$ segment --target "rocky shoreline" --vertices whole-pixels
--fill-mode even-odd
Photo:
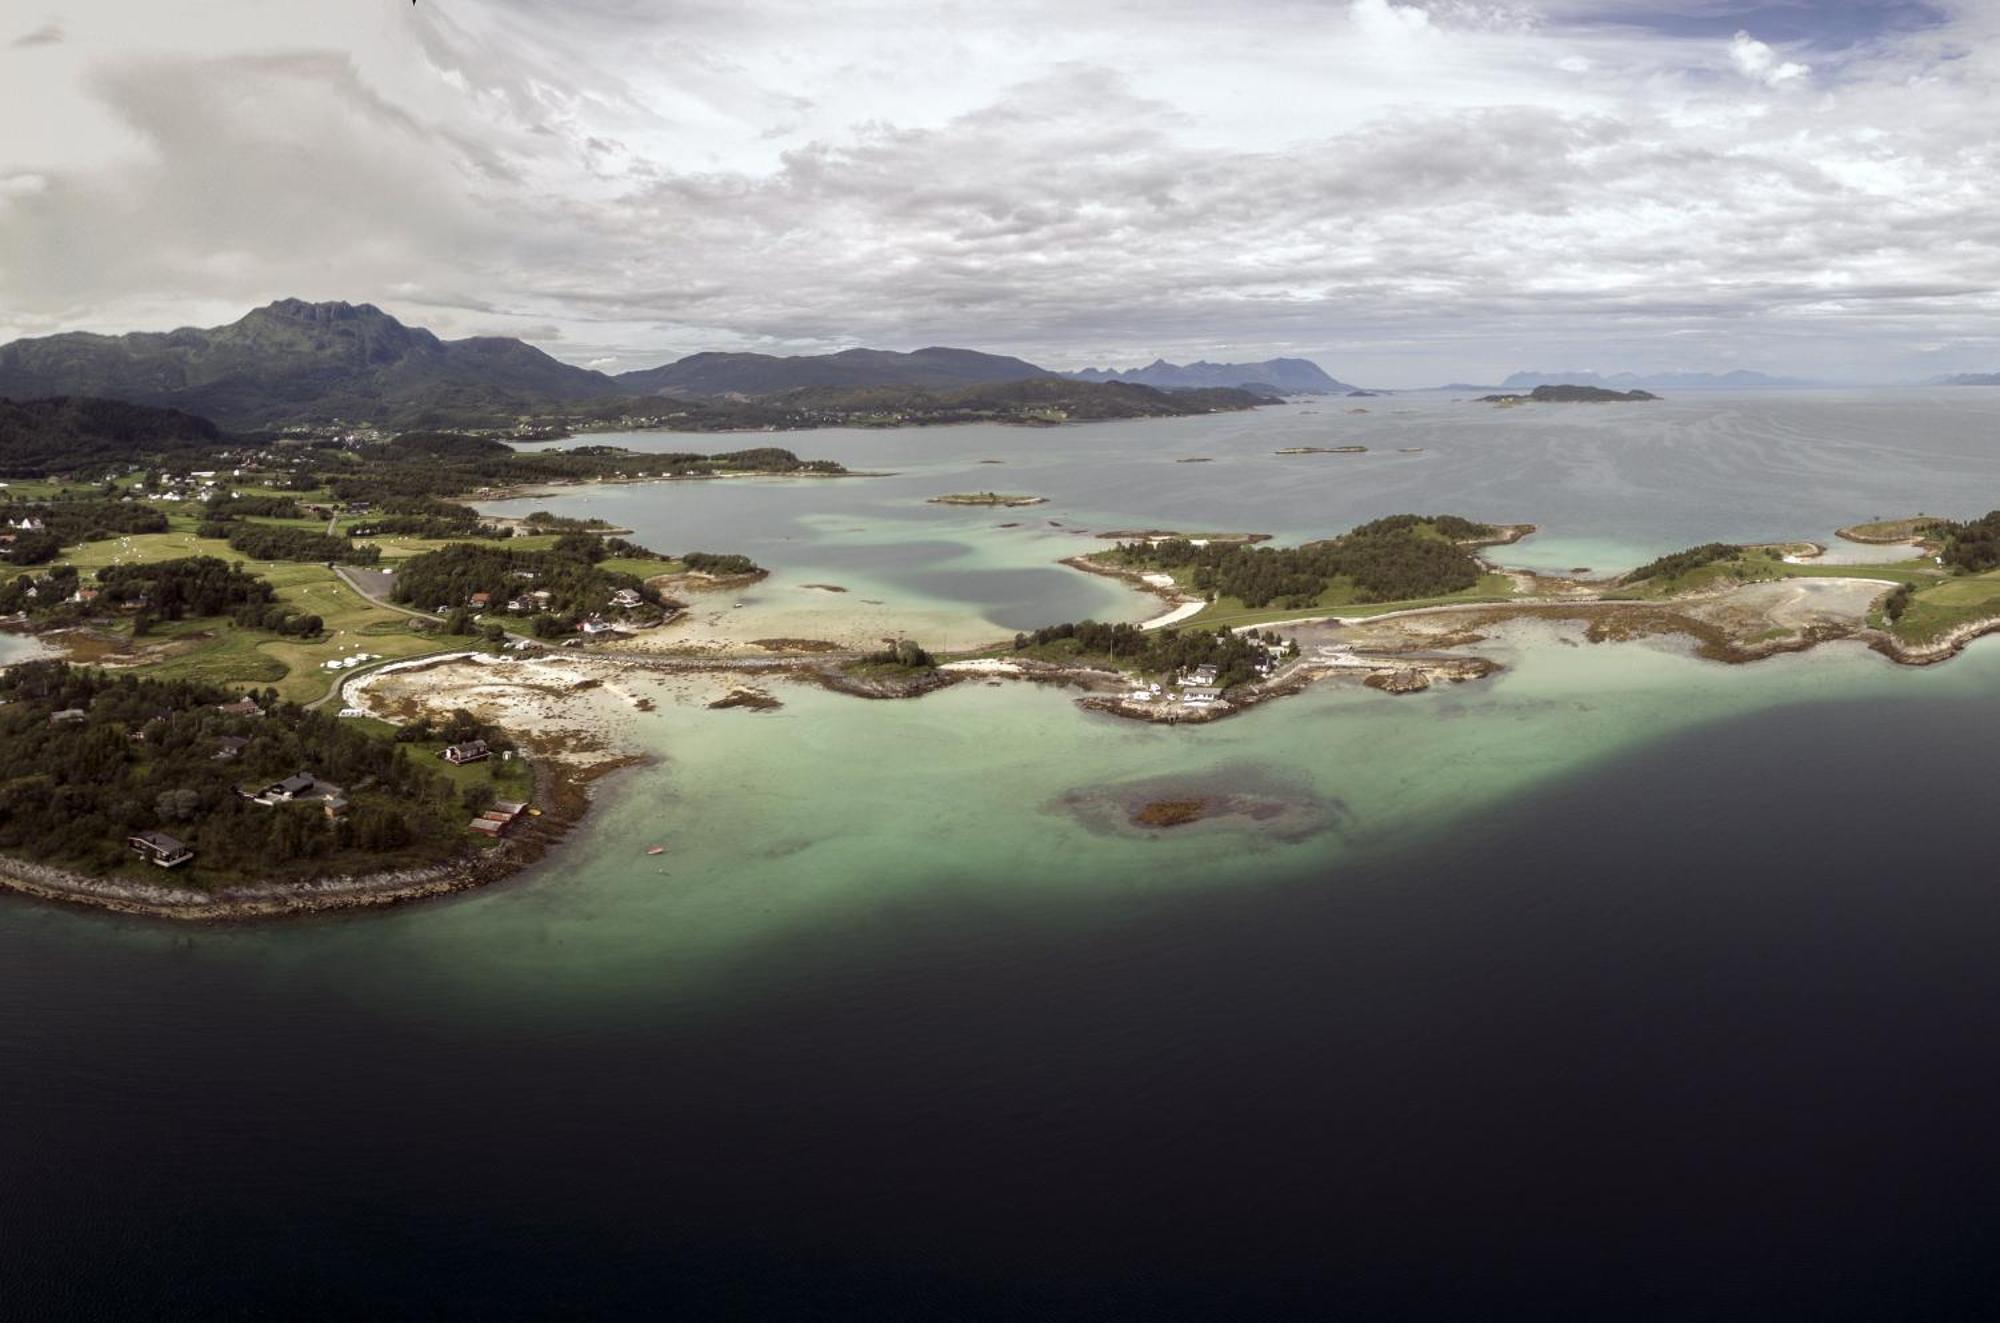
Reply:
[[[642,761],[628,757],[578,773],[543,758],[537,761],[535,800],[546,805],[542,817],[528,820],[521,833],[488,849],[429,866],[286,881],[247,882],[209,890],[122,878],[103,878],[0,855],[0,889],[43,900],[139,917],[189,922],[235,922],[282,919],[350,910],[383,908],[480,888],[518,873],[540,860],[581,820],[588,806],[588,784],[610,771]]]

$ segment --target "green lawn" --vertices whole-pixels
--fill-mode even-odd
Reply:
[[[1754,553],[1709,564],[1670,578],[1652,578],[1614,591],[1606,595],[1621,600],[1662,600],[1728,583],[1767,582],[1785,578],[1834,578],[1845,577],[1883,580],[1920,586],[1941,582],[1945,573],[1928,560],[1859,564],[1840,564],[1809,560],[1795,564]]]
[[[1901,618],[1889,627],[1898,638],[1913,645],[1932,642],[1959,626],[2000,616],[2000,571],[1990,571],[1983,574],[1953,577],[1918,591]]]
[[[1246,627],[1327,615],[1358,617],[1424,607],[1472,603],[1502,603],[1514,598],[1513,583],[1505,574],[1486,573],[1475,586],[1457,593],[1424,598],[1370,603],[1355,602],[1352,582],[1337,580],[1309,606],[1301,608],[1246,607],[1234,598],[1221,598],[1175,627],[1186,628]]]
[[[283,699],[305,702],[325,696],[341,673],[324,671],[323,662],[364,650],[395,660],[463,647],[466,641],[416,633],[403,613],[368,602],[321,563],[245,561],[223,541],[198,538],[188,529],[82,544],[64,557],[87,578],[103,566],[207,554],[243,563],[245,570],[270,581],[281,601],[322,618],[325,632],[316,639],[287,638],[257,630],[239,629],[228,619],[170,622],[156,626],[151,638],[187,640],[190,647],[148,669],[161,677],[194,679],[240,688],[276,687]]]

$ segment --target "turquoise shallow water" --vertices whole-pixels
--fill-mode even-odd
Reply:
[[[865,702],[802,685],[778,685],[784,709],[761,714],[673,705],[631,717],[630,741],[656,760],[606,782],[593,815],[551,860],[520,878],[475,894],[396,912],[288,926],[185,932],[58,911],[21,912],[20,922],[71,941],[128,943],[140,951],[190,950],[271,976],[341,984],[340,996],[391,1013],[443,1017],[477,1032],[510,1032],[516,1016],[555,1022],[660,1014],[755,972],[759,951],[827,922],[929,899],[1009,914],[1088,919],[1171,903],[1177,893],[1289,885],[1304,877],[1335,888],[1345,873],[1449,837],[1460,825],[1652,743],[1758,711],[1826,700],[1916,703],[1980,691],[2000,676],[2000,648],[1981,643],[1955,665],[1916,672],[1847,646],[1735,668],[1697,660],[1671,644],[1587,645],[1564,627],[1522,625],[1490,647],[1507,668],[1494,678],[1401,698],[1334,681],[1210,728],[1162,728],[1079,711],[1063,690],[971,682],[911,702]],[[1242,795],[1244,811],[1171,831],[1133,828],[1128,812],[1149,799]]]

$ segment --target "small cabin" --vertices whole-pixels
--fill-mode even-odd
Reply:
[[[491,756],[491,751],[485,740],[475,740],[449,746],[442,751],[441,755],[446,761],[456,765],[462,765],[487,759]]]
[[[265,716],[264,711],[253,698],[246,696],[232,702],[218,706],[217,711],[230,716],[255,718]]]
[[[165,833],[156,831],[142,831],[134,834],[128,838],[128,846],[143,858],[157,866],[172,868],[188,863],[193,857],[193,851],[181,841]]]
[[[610,604],[614,607],[628,609],[637,607],[643,604],[643,599],[637,591],[629,588],[621,588],[612,595]]]

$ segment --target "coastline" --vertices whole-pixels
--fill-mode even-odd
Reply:
[[[484,887],[521,872],[542,859],[581,821],[588,809],[590,784],[613,771],[646,761],[628,757],[584,771],[563,768],[556,760],[537,757],[535,802],[549,806],[522,834],[501,840],[492,848],[423,867],[362,874],[343,874],[295,880],[239,883],[212,891],[120,878],[97,877],[0,855],[0,889],[35,899],[129,916],[185,922],[227,923],[277,920],[352,910],[386,908]]]
[[[1575,622],[1593,644],[1677,635],[1688,640],[1694,655],[1734,666],[1851,639],[1900,665],[1927,666],[1949,661],[1976,639],[2000,631],[2000,615],[1964,622],[1919,645],[1870,623],[1872,605],[1899,580],[1855,574],[1730,580],[1655,599],[1612,596],[1618,581],[1582,581],[1504,568],[1481,556],[1482,567],[1513,579],[1518,596],[1510,600],[1443,602],[1357,615],[1322,609],[1234,628],[1294,632],[1302,653],[1270,675],[1209,701],[1134,697],[1132,674],[1091,664],[999,656],[946,658],[939,668],[881,672],[848,668],[864,655],[852,647],[790,637],[752,640],[762,655],[593,647],[512,657],[450,651],[382,663],[339,679],[320,703],[351,704],[380,718],[407,720],[422,711],[469,707],[519,739],[535,762],[535,800],[544,813],[508,839],[427,867],[281,881],[248,881],[205,890],[123,876],[99,878],[0,857],[0,890],[124,914],[184,921],[249,921],[396,905],[491,885],[538,862],[587,816],[592,782],[647,759],[618,750],[616,720],[576,723],[573,695],[591,692],[616,700],[617,712],[653,710],[653,699],[636,692],[650,684],[662,692],[713,689],[701,706],[766,710],[783,705],[766,693],[715,687],[755,677],[783,678],[867,700],[914,699],[969,679],[1025,681],[1081,690],[1074,705],[1085,711],[1158,724],[1201,725],[1236,716],[1331,677],[1346,677],[1394,696],[1497,674],[1502,663],[1466,650],[1509,621]],[[1138,626],[1153,631],[1199,616],[1209,603],[1179,588],[1167,575],[1106,563],[1094,552],[1061,559],[1065,567],[1114,579],[1163,601],[1167,609]],[[765,575],[676,577],[674,587],[695,592],[741,588]],[[1537,531],[1534,524],[1511,524],[1465,546],[1508,546]],[[742,474],[602,480],[634,483],[760,476],[877,476]],[[1826,550],[1816,544],[1790,543],[1801,559]],[[1261,534],[1213,534],[1219,540],[1262,542]]]

